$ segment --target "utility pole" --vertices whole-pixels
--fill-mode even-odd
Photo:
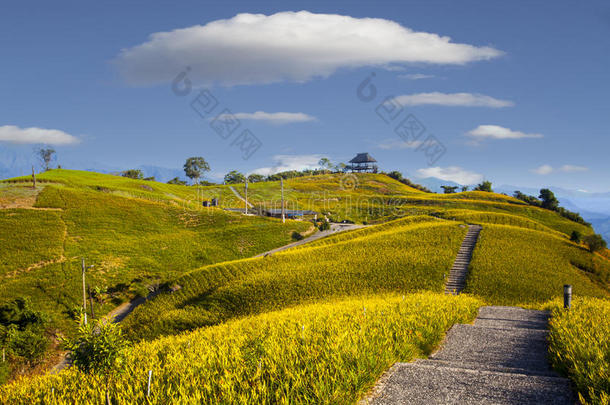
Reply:
[[[284,198],[284,193],[283,178],[281,178],[281,212],[282,222],[285,223],[285,215]]]
[[[86,270],[85,265],[85,260],[83,257],[81,261],[82,269],[82,278],[83,298],[83,305],[84,323],[86,326],[87,322],[86,301],[86,283],[85,274]]]
[[[36,189],[36,179],[35,174],[34,165],[32,165],[32,171],[33,185],[33,189]]]
[[[246,176],[245,183],[245,213],[247,216],[248,212],[248,180]]]

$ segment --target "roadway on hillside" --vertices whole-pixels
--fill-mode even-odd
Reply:
[[[229,185],[230,190],[232,191],[235,196],[246,204],[247,204],[248,208],[253,208],[254,206],[249,202],[247,202],[233,186]]]
[[[303,239],[281,247],[256,255],[255,257],[267,256],[290,248],[308,243],[331,235],[333,234],[350,230],[359,229],[364,227],[368,225],[349,224],[337,223],[330,223],[331,228],[329,230],[319,231],[316,233]]]
[[[547,360],[547,329],[548,313],[544,311],[525,310],[519,307],[482,307],[473,325],[457,324],[449,331],[442,349],[425,360],[421,359],[411,363],[396,363],[382,378],[369,397],[360,402],[376,405],[400,404],[576,404],[576,399],[570,387],[569,380],[559,377],[551,368]]]

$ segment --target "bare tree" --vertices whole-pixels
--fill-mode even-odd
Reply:
[[[56,157],[56,152],[54,149],[50,148],[40,148],[37,150],[37,154],[40,159],[45,170],[45,171],[49,171],[49,166],[55,155]]]

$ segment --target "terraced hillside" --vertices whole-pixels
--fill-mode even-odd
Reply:
[[[9,231],[0,236],[5,247],[0,262],[2,300],[25,295],[54,318],[54,326],[68,331],[69,310],[80,303],[80,256],[96,266],[89,272],[89,284],[103,288],[95,300],[97,314],[109,311],[120,300],[147,293],[144,287],[164,283],[168,288],[139,307],[120,324],[135,346],[129,351],[127,372],[112,387],[117,402],[143,401],[141,390],[131,390],[151,368],[157,376],[150,402],[204,401],[215,396],[230,401],[261,402],[350,402],[356,401],[391,363],[429,354],[452,324],[473,320],[479,305],[517,305],[544,309],[561,296],[563,284],[572,284],[577,296],[599,298],[605,302],[610,296],[610,262],[608,252],[590,253],[585,245],[569,240],[574,230],[586,236],[594,232],[590,227],[508,196],[481,191],[442,195],[422,192],[381,174],[325,175],[291,179],[283,182],[288,208],[311,209],[331,219],[367,223],[366,227],[333,235],[266,256],[252,257],[314,230],[311,221],[286,221],[239,214],[200,206],[201,199],[220,198],[222,206],[236,208],[243,204],[227,186],[185,187],[90,173],[53,170],[42,175],[38,191],[31,190],[26,178],[0,184],[0,199],[7,208],[0,210],[0,225]],[[21,396],[31,403],[43,400],[45,390],[52,386],[65,403],[104,394],[102,382],[96,380],[85,390],[74,383],[84,377],[75,368],[57,376],[28,380],[6,387],[1,393],[12,399]],[[483,226],[470,263],[464,291],[471,296],[449,297],[442,295],[451,268],[470,223]],[[258,208],[280,207],[279,182],[251,183],[248,198]],[[436,316],[451,307],[450,317]],[[306,379],[309,374],[321,376],[315,381]]]
[[[252,256],[292,241],[294,232],[312,232],[312,224],[292,221],[283,226],[279,220],[256,217],[247,217],[215,208],[191,210],[189,199],[193,192],[191,187],[167,185],[93,173],[54,170],[39,176],[43,181],[34,192],[27,183],[0,184],[0,200],[13,207],[0,210],[2,256],[0,260],[0,293],[2,303],[25,295],[37,307],[51,316],[53,325],[62,329],[71,324],[68,314],[82,303],[81,278],[81,257],[86,258],[87,265],[95,265],[87,272],[88,284],[102,292],[95,303],[98,313],[107,312],[123,300],[148,294],[147,288],[164,282],[203,265]],[[14,198],[25,193],[31,197],[26,200]]]

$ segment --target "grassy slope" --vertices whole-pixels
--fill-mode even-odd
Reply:
[[[55,326],[65,326],[67,321],[65,312],[81,304],[80,279],[80,257],[87,257],[87,263],[96,265],[88,273],[88,282],[93,287],[109,287],[117,298],[129,298],[146,285],[159,283],[206,264],[248,257],[291,242],[293,231],[303,232],[310,228],[310,223],[291,221],[284,225],[278,220],[238,215],[218,209],[189,210],[166,202],[159,191],[159,202],[155,202],[152,194],[143,199],[136,193],[119,195],[106,190],[111,187],[124,190],[141,182],[114,176],[85,173],[81,184],[73,171],[53,171],[44,174],[59,179],[67,173],[63,182],[45,183],[44,189],[38,194],[34,209],[0,209],[2,254],[0,258],[0,295],[4,301],[20,296],[30,297],[37,307],[51,313]],[[118,303],[107,296],[97,309],[98,313],[110,310]],[[104,191],[96,191],[93,182],[99,179]],[[9,194],[21,185],[1,188]],[[191,187],[173,186],[183,190]]]
[[[481,232],[479,241],[474,251],[465,291],[481,297],[494,304],[503,305],[513,305],[542,303],[562,294],[564,284],[572,284],[575,295],[597,296],[608,297],[608,287],[610,280],[610,261],[589,252],[564,238],[551,233],[503,225],[486,224]]]
[[[472,298],[427,293],[406,296],[371,297],[304,306],[247,318],[181,335],[138,344],[128,353],[121,374],[114,378],[109,389],[111,398],[119,403],[254,403],[258,404],[299,403],[355,403],[391,364],[427,355],[439,344],[447,329],[456,323],[466,323],[473,320],[481,302]],[[55,376],[47,376],[19,382],[0,388],[0,402],[15,404],[48,403],[49,392],[53,387],[55,404],[81,403],[94,401],[104,402],[105,383],[99,376],[85,375],[74,368]],[[144,389],[148,370],[152,370],[151,396],[146,399]]]
[[[177,292],[160,296],[140,307],[124,322],[131,336],[137,338],[149,338],[218,323],[236,317],[274,310],[301,303],[317,301],[329,298],[386,292],[410,292],[424,289],[442,292],[444,282],[443,274],[448,272],[466,231],[456,223],[430,218],[428,222],[411,224],[384,229],[345,242],[285,251],[272,256],[208,266],[184,276],[175,281],[183,288]]]

